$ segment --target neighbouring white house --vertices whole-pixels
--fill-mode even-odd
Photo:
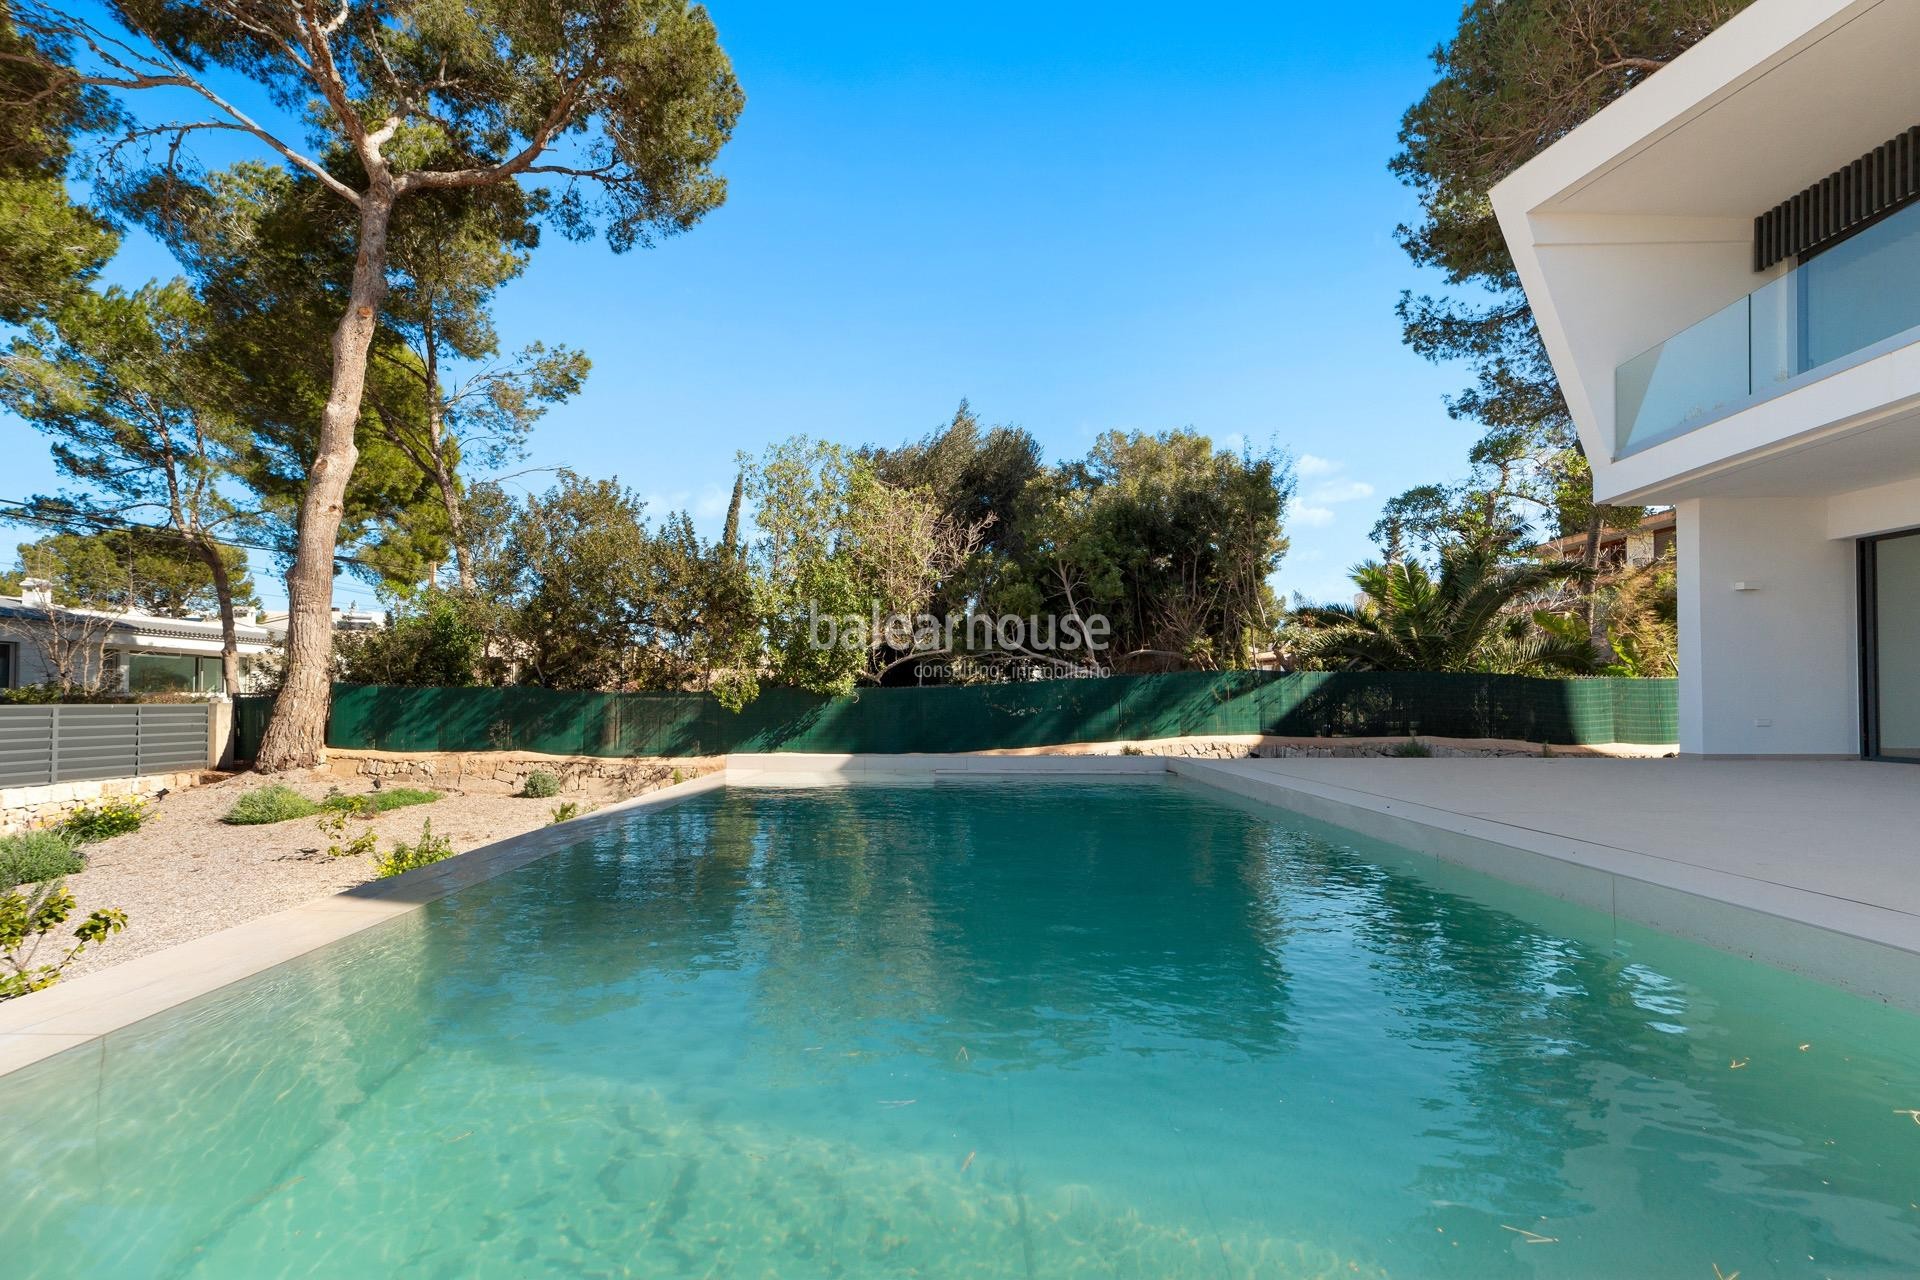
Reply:
[[[221,660],[222,638],[219,618],[164,617],[135,612],[110,612],[61,606],[54,599],[50,582],[28,579],[20,596],[0,596],[0,689],[59,682],[62,670],[72,671],[77,683],[110,691],[141,693],[225,693]],[[243,613],[236,633],[243,667],[267,653],[273,644],[267,628],[253,622],[251,610]]]
[[[363,632],[383,629],[387,623],[387,614],[382,610],[360,610],[356,604],[344,609],[336,606],[331,610],[333,630],[337,633]],[[276,647],[284,645],[289,626],[289,613],[285,610],[266,612],[260,616],[260,624],[265,628]]]
[[[1679,602],[1681,750],[1686,754],[1847,756],[1920,760],[1920,73],[1920,0],[1760,0],[1510,176],[1492,191],[1493,204],[1591,464],[1600,499],[1675,508]]]

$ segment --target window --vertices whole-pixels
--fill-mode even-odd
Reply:
[[[16,644],[0,642],[0,689],[14,688],[17,676]]]
[[[1865,754],[1873,758],[1892,760],[1920,760],[1920,530],[1862,541],[1861,563]]]
[[[183,655],[135,653],[128,658],[128,691],[134,693],[190,693],[223,692],[223,687],[220,659]]]

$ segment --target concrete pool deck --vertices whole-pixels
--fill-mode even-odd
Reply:
[[[1403,759],[1266,759],[1234,761],[1170,761],[1170,772],[1332,823],[1674,934],[1693,939],[1911,1009],[1920,1010],[1920,769],[1906,764],[1803,760]]]
[[[1845,762],[1571,759],[1184,759],[1149,756],[730,756],[725,770],[395,877],[260,918],[0,1004],[0,1075],[71,1049],[103,1054],[110,1033],[569,846],[640,808],[671,804],[720,786],[802,786],[1091,777],[1155,784],[1170,775],[1296,813],[1901,1006],[1920,1012],[1920,770],[1904,765]]]

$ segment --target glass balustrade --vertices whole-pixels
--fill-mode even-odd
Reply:
[[[1616,372],[1616,457],[1672,438],[1856,361],[1920,338],[1920,205],[1913,205],[1877,222],[1774,281],[1619,366]]]

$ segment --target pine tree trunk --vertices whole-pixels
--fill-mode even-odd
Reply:
[[[363,394],[370,346],[386,291],[387,238],[394,197],[391,180],[377,176],[362,196],[357,253],[347,308],[333,334],[331,392],[322,414],[318,445],[300,515],[294,563],[288,575],[289,605],[285,677],[255,763],[259,771],[274,772],[309,767],[320,760],[330,700],[334,560],[346,489],[358,456],[355,435]]]
[[[436,459],[436,482],[443,500],[449,522],[449,534],[455,563],[458,589],[463,593],[471,593],[476,585],[466,542],[460,496],[451,473]]]
[[[1590,501],[1582,563],[1589,575],[1597,572],[1601,537],[1603,526],[1603,514],[1600,505]],[[1591,633],[1596,617],[1594,579],[1590,575],[1584,585],[1581,613]],[[1600,637],[1594,637],[1593,641],[1597,650],[1601,642]]]
[[[239,674],[237,628],[230,575],[219,544],[203,535],[195,545],[209,569],[215,591],[222,631],[222,649],[221,656],[223,680],[226,694],[230,698],[239,694]]]

